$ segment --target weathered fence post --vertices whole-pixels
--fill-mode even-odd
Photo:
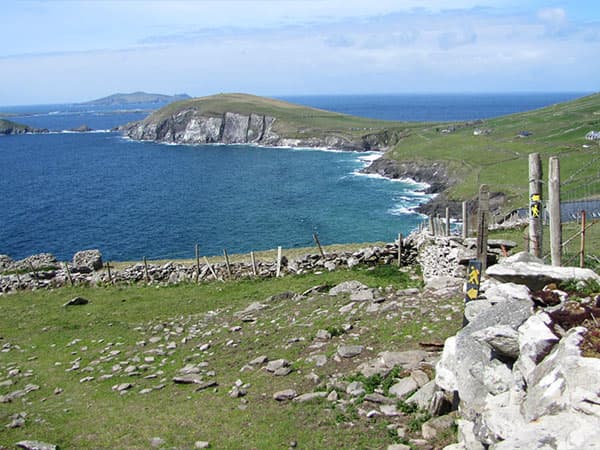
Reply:
[[[252,266],[253,274],[256,278],[257,275],[257,268],[256,263],[255,256],[253,251],[250,252],[251,262]]]
[[[65,262],[64,264],[65,270],[71,286],[75,285],[74,284],[70,270],[68,266],[68,263]]]
[[[197,285],[199,283],[200,271],[200,257],[199,246],[196,242],[195,247],[196,269],[196,274],[195,281]]]
[[[585,264],[585,243],[586,221],[586,211],[582,209],[581,214],[581,232],[580,255],[580,259],[579,264],[580,268],[583,268]]]
[[[478,216],[477,239],[477,255],[476,259],[481,262],[481,273],[484,273],[487,267],[487,251],[488,233],[489,211],[489,189],[488,185],[482,184],[479,189],[478,206]]]
[[[539,258],[542,256],[542,170],[540,153],[533,153],[529,155],[529,234],[529,253]]]
[[[549,225],[550,231],[551,261],[553,266],[561,266],[562,262],[562,231],[561,222],[560,199],[560,166],[558,157],[550,157],[549,161],[548,196]]]
[[[112,277],[110,263],[108,260],[105,265],[107,269],[109,280],[110,283],[113,284],[114,284]]]
[[[277,254],[276,274],[277,279],[278,278],[279,278],[281,273],[281,269],[282,251],[282,247],[278,245]]]
[[[402,254],[403,246],[403,237],[402,233],[399,233],[398,236],[398,260],[397,258],[398,267],[401,267]]]
[[[463,239],[467,239],[469,234],[468,214],[467,213],[467,202],[463,200],[462,205],[462,224],[463,222],[462,235]]]
[[[318,247],[320,253],[322,258],[325,258],[325,255],[323,250],[317,233],[313,233],[313,238]]]
[[[204,255],[204,260],[215,280],[219,280],[219,279],[215,271],[212,266],[208,260],[209,259],[205,256]]]
[[[450,218],[449,207],[446,207],[445,214],[445,236],[450,236]]]
[[[428,220],[428,222],[429,234],[434,235],[435,235],[434,220],[433,215],[429,215]]]
[[[229,260],[228,254],[226,249],[223,249],[223,253],[225,260],[226,267],[228,275],[228,278],[232,279],[232,273]]]
[[[146,256],[143,257],[144,269],[146,283],[149,283],[150,279],[149,278],[149,274],[147,260]]]

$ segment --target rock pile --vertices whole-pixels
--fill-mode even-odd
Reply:
[[[182,282],[208,281],[218,279],[255,277],[253,265],[245,262],[231,263],[228,268],[227,263],[201,264],[199,274],[195,266],[172,262],[161,264],[135,264],[120,270],[111,270],[110,277],[108,270],[98,271],[103,265],[101,253],[97,250],[85,250],[74,255],[72,264],[63,263],[59,265],[54,257],[49,254],[35,255],[24,260],[15,262],[7,256],[0,255],[0,269],[6,273],[0,276],[0,293],[6,293],[18,290],[50,288],[64,286],[71,283],[93,285],[113,283],[134,283],[141,282],[174,284]],[[355,252],[326,253],[324,257],[319,254],[308,254],[292,261],[282,258],[281,274],[299,274],[325,270],[332,271],[338,268],[351,268],[359,264],[373,265],[397,263],[398,253],[398,243],[390,243],[383,246],[367,247]],[[277,273],[277,262],[256,262],[256,276],[264,278],[275,277]],[[408,239],[403,245],[402,266],[414,263],[417,252]],[[68,273],[64,266],[70,267]],[[32,271],[31,267],[41,269]]]
[[[557,290],[555,285],[548,285],[540,292],[540,282],[573,280],[582,287],[600,282],[600,277],[592,271],[546,266],[528,256],[518,254],[488,269],[487,274],[490,278],[482,284],[481,298],[468,303],[465,313],[469,323],[457,334],[447,339],[441,359],[437,365],[435,382],[447,398],[456,398],[461,418],[458,422],[460,443],[445,448],[455,450],[535,448],[600,449],[600,395],[597,388],[600,370],[600,358],[582,356],[580,348],[590,327],[597,329],[598,325],[593,319],[600,296],[591,296],[573,301],[569,293]],[[520,272],[507,283],[509,272]]]

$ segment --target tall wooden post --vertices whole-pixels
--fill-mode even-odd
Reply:
[[[477,258],[481,263],[481,273],[484,273],[487,267],[487,250],[488,234],[489,212],[489,186],[484,184],[480,186],[478,203],[478,217],[477,240]]]
[[[449,209],[450,208],[446,207],[445,214],[445,236],[450,236],[450,216]]]
[[[433,215],[430,215],[428,218],[428,222],[429,234],[434,235],[435,235],[434,220]]]
[[[149,274],[148,265],[146,256],[144,256],[143,259],[144,268],[145,278],[146,283],[149,283],[150,279]]]
[[[585,243],[586,221],[586,211],[582,209],[581,214],[581,234],[580,255],[580,259],[579,264],[580,268],[583,268],[585,264]]]
[[[533,153],[529,155],[529,234],[529,253],[539,258],[542,256],[542,170],[540,153]]]
[[[463,200],[462,205],[462,224],[463,222],[462,235],[463,239],[467,239],[469,234],[468,214],[467,213],[467,202]]]
[[[282,247],[278,245],[277,254],[276,274],[277,279],[279,276],[280,278],[281,273],[281,269],[282,253]]]
[[[398,260],[397,258],[398,267],[401,267],[402,259],[403,236],[402,233],[399,233],[398,236]]]
[[[313,233],[313,238],[318,247],[320,254],[322,258],[325,258],[325,255],[323,250],[317,233]]]
[[[551,261],[553,266],[561,266],[562,260],[562,230],[561,223],[560,200],[560,166],[558,157],[550,157],[549,162],[548,200],[549,219],[551,256]]]
[[[256,277],[258,273],[257,270],[256,262],[254,253],[252,250],[250,253],[253,275]]]
[[[232,279],[232,273],[229,259],[228,254],[226,249],[223,249],[223,254],[225,259],[226,269],[228,274],[228,278]]]
[[[200,271],[200,260],[199,245],[197,244],[195,244],[195,248],[196,268],[196,274],[195,281],[197,285],[199,283]]]

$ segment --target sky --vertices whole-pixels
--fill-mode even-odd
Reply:
[[[597,0],[565,1],[517,0],[205,0],[170,1],[114,0],[3,0],[0,21],[0,105],[15,105],[81,102],[120,92],[186,93],[194,97],[224,92],[244,92],[259,95],[281,96],[332,94],[506,92],[597,92],[600,84],[600,4]]]

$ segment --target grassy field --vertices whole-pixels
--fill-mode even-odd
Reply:
[[[371,419],[359,418],[360,402],[341,408],[323,399],[305,403],[277,402],[271,397],[275,391],[291,388],[301,393],[323,390],[330,376],[346,377],[355,373],[358,362],[385,350],[406,350],[418,347],[419,340],[440,341],[455,332],[460,324],[462,299],[423,303],[418,299],[410,299],[406,309],[368,313],[364,308],[344,315],[337,311],[350,301],[344,296],[332,297],[326,293],[297,297],[285,295],[269,299],[272,295],[291,291],[298,294],[316,285],[332,286],[344,280],[356,279],[372,287],[389,287],[388,292],[422,283],[414,272],[400,272],[390,265],[373,269],[364,268],[275,279],[154,287],[65,288],[53,291],[26,292],[0,297],[0,397],[31,384],[40,388],[0,406],[0,446],[12,447],[20,439],[34,439],[57,444],[62,448],[149,448],[152,438],[161,438],[160,448],[193,449],[196,441],[209,441],[212,448],[287,448],[295,442],[298,448],[384,448],[400,438],[386,427],[395,419],[383,417]],[[259,368],[241,372],[241,368],[259,355],[290,360],[293,371],[288,376],[276,377]],[[188,363],[200,368],[203,379],[216,381],[219,385],[196,393],[194,385],[173,384],[172,379]],[[340,343],[359,343],[366,348],[360,358],[335,362],[332,357]],[[267,305],[254,322],[244,322],[234,313],[257,301]],[[334,337],[317,350],[311,350],[318,329],[330,329]],[[228,394],[238,379],[244,383],[248,395],[234,399]],[[60,305],[77,295],[91,300],[87,305],[66,308]],[[307,359],[314,351],[328,356],[328,363],[319,368]],[[26,419],[22,427],[6,428],[22,412]],[[133,386],[122,395],[112,387],[127,382]],[[304,377],[314,371],[323,381],[318,385]],[[342,332],[345,323],[353,325],[350,331]]]
[[[528,154],[535,152],[541,153],[544,176],[547,177],[547,165],[549,156],[559,156],[561,165],[561,178],[565,200],[572,200],[600,194],[600,148],[597,142],[585,141],[585,135],[588,131],[600,129],[600,93],[586,97],[536,110],[487,120],[477,124],[435,124],[414,130],[388,153],[387,157],[401,161],[416,160],[426,164],[431,161],[444,161],[461,182],[450,188],[450,197],[459,200],[467,199],[476,195],[479,185],[484,183],[489,185],[492,192],[505,192],[508,196],[507,209],[526,205],[528,196]],[[489,130],[489,134],[474,135],[474,129]],[[448,134],[441,131],[454,125],[456,129]],[[531,133],[526,137],[519,137],[522,130]]]

